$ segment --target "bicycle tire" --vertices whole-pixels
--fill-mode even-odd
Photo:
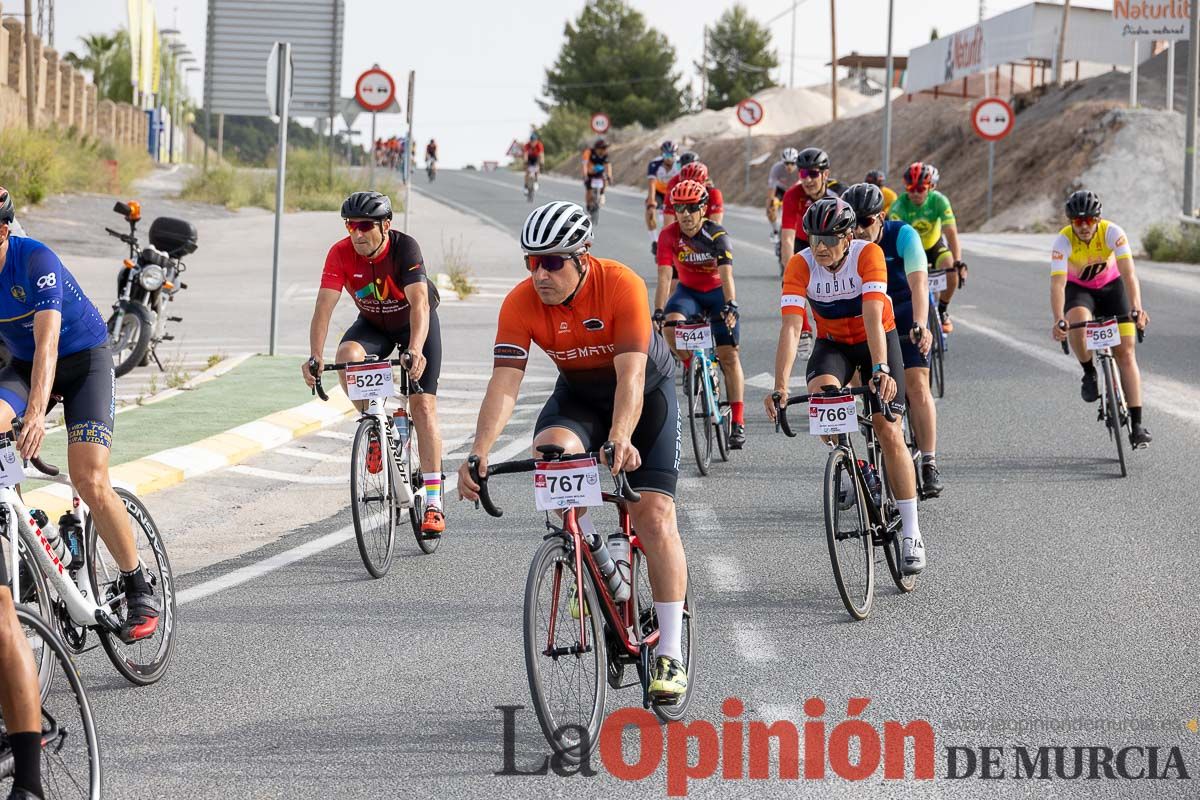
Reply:
[[[729,439],[732,409],[728,404],[722,407],[720,400],[720,377],[714,384],[714,396],[713,405],[717,411],[716,421],[714,425],[714,432],[718,455],[722,462],[728,462],[730,452]],[[715,362],[720,370],[719,361]],[[723,370],[720,375],[723,377]]]
[[[149,572],[148,578],[160,605],[160,615],[157,632],[149,638],[127,644],[115,634],[100,626],[94,629],[108,658],[119,673],[135,685],[144,686],[156,683],[165,674],[174,652],[178,630],[175,585],[163,538],[146,507],[135,494],[118,486],[115,490],[130,517],[140,562]],[[107,605],[124,620],[124,600],[115,607],[111,603],[123,591],[119,581],[120,571],[113,557],[103,558],[99,548],[101,542],[92,516],[89,512],[85,524],[85,558],[93,594],[98,603]],[[142,659],[137,657],[156,641],[157,646],[151,659]],[[153,556],[153,568],[143,555],[146,548]],[[146,547],[139,542],[144,536]]]
[[[922,487],[920,466],[921,452],[916,440],[915,429],[912,418],[911,404],[906,402],[904,414],[902,418],[905,444],[913,464],[918,498],[924,499]]]
[[[902,593],[909,593],[915,589],[917,574],[906,574],[901,570],[902,554],[899,532],[893,532],[882,545],[889,572],[896,587]],[[886,487],[888,500],[882,510],[886,523],[890,527],[898,513],[894,505],[895,499],[888,476],[886,466],[886,460],[881,458],[878,467],[882,485]],[[920,498],[920,471],[918,467],[916,471],[918,492]]]
[[[526,583],[524,602],[523,633],[526,668],[531,697],[542,732],[553,750],[568,763],[582,763],[595,751],[603,718],[608,685],[606,640],[596,589],[585,565],[583,572],[584,604],[578,611],[588,620],[588,638],[592,652],[560,658],[545,655],[551,618],[555,625],[555,648],[573,640],[578,644],[579,621],[570,614],[570,597],[575,583],[574,554],[563,537],[555,536],[542,543],[532,560]],[[580,697],[576,713],[557,712],[552,706],[561,688],[553,684],[549,672],[550,666],[561,662],[576,664],[577,677],[565,684],[592,690],[590,698]],[[581,733],[577,742],[565,744],[562,738],[572,732]],[[589,662],[593,673],[589,678],[577,675]],[[549,595],[543,605],[543,589],[548,589]],[[545,621],[544,629],[538,624]]]
[[[709,433],[707,426],[702,420],[699,404],[700,400],[697,394],[703,390],[697,383],[700,379],[699,370],[699,356],[693,355],[686,375],[685,386],[685,391],[687,398],[689,425],[694,454],[698,470],[702,476],[708,476],[711,460],[711,438],[707,438]],[[702,435],[706,437],[702,443]]]
[[[870,612],[874,594],[874,558],[871,532],[866,513],[865,491],[854,468],[853,461],[847,451],[839,447],[832,450],[827,460],[824,479],[824,512],[827,543],[836,585],[844,606],[855,620],[864,620]],[[842,473],[851,476],[856,496],[852,508],[839,509],[839,490]],[[839,513],[852,511],[857,523],[853,531],[841,531],[839,524]],[[865,577],[858,581],[851,579],[850,568],[859,557],[863,557]],[[843,565],[840,554],[845,551],[847,562]]]
[[[77,797],[99,800],[103,794],[103,774],[101,750],[93,714],[80,676],[66,647],[48,624],[29,608],[18,606],[15,612],[28,637],[31,631],[42,641],[41,647],[52,655],[51,660],[66,677],[67,688],[56,692],[42,701],[43,746],[42,751],[42,775],[46,800],[56,800],[63,797]],[[5,732],[0,731],[0,762],[5,762],[11,756]],[[61,787],[73,787],[79,791],[65,794],[57,791]],[[0,779],[0,792],[7,792],[6,777]],[[76,756],[79,747],[72,746],[79,741],[85,743],[82,753]],[[78,769],[72,769],[67,761],[78,762]],[[75,714],[82,736],[75,731]]]
[[[653,711],[663,722],[678,721],[685,716],[695,694],[697,670],[698,647],[695,617],[695,599],[689,570],[687,588],[684,603],[684,623],[681,642],[682,662],[688,677],[687,691],[677,703],[670,705],[651,704]],[[649,579],[648,564],[644,553],[640,547],[631,549],[631,575],[634,582],[631,593],[631,601],[634,605],[634,618],[638,621],[639,639],[647,636],[658,628]]]
[[[366,416],[360,420],[352,445],[351,464],[351,508],[356,540],[362,562],[370,575],[377,580],[387,574],[394,556],[395,542],[395,491],[392,483],[387,453],[382,452],[388,447],[387,438],[374,417]],[[371,431],[377,434],[381,453],[381,466],[378,472],[371,473],[367,461]],[[366,476],[378,476],[379,485],[374,487],[360,487],[360,477],[365,482],[371,479]],[[379,503],[383,513],[374,510],[370,503]]]
[[[43,621],[57,620],[57,612],[52,604],[46,579],[29,550],[22,542],[19,547],[20,589],[20,597],[13,598],[15,604],[24,606],[36,612]],[[34,655],[42,700],[44,700],[52,686],[53,678],[52,663],[41,649],[35,648]],[[10,568],[11,556],[7,548],[11,546],[12,539],[6,531],[0,538],[6,542],[6,546],[0,548],[0,554],[6,569]]]
[[[1121,477],[1127,477],[1128,473],[1123,437],[1124,432],[1120,420],[1120,407],[1116,381],[1115,370],[1112,358],[1103,358],[1102,363],[1105,385],[1105,423],[1116,446]]]
[[[930,368],[929,376],[931,389],[938,398],[943,398],[945,389],[944,362],[945,343],[944,336],[941,326],[941,319],[936,307],[931,303],[929,311],[929,319],[928,326],[933,339],[929,354]]]

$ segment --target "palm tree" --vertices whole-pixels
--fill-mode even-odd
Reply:
[[[132,98],[130,45],[127,30],[119,29],[111,34],[93,34],[82,37],[85,53],[82,57],[73,52],[64,54],[64,60],[75,68],[89,73],[101,99],[129,102]]]

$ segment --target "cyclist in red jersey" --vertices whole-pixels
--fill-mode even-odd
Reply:
[[[664,228],[674,222],[676,217],[671,199],[671,192],[678,183],[684,180],[690,180],[698,182],[706,188],[708,196],[707,207],[705,218],[719,225],[723,223],[724,204],[722,192],[715,187],[710,179],[707,166],[700,161],[693,161],[681,167],[679,174],[672,177],[668,183],[668,189],[664,203],[663,214]]]
[[[641,493],[641,500],[628,506],[634,526],[646,552],[660,634],[647,690],[657,702],[674,703],[687,692],[687,673],[682,661],[683,606],[687,583],[687,564],[677,526],[674,496],[679,473],[680,422],[672,378],[674,365],[664,341],[653,332],[645,282],[626,265],[591,255],[592,227],[586,212],[574,203],[552,202],[533,210],[522,228],[521,243],[530,277],[511,290],[501,307],[495,343],[493,373],[481,407],[471,454],[480,457],[480,474],[487,475],[487,455],[511,418],[533,342],[559,367],[560,379],[537,420],[533,446],[556,445],[571,453],[600,450],[606,441],[615,447],[611,470],[626,470],[631,487]],[[460,496],[475,501],[479,490],[465,461],[458,474]],[[583,533],[590,538],[599,535],[589,512],[577,517]]]
[[[333,245],[328,253],[310,327],[311,356],[321,367],[330,319],[344,289],[353,297],[360,314],[341,339],[336,356],[337,362],[360,361],[371,355],[384,360],[399,346],[413,354],[410,375],[424,391],[410,397],[427,502],[421,533],[433,538],[446,530],[442,499],[441,442],[437,416],[436,396],[442,356],[437,289],[428,278],[418,243],[411,237],[391,229],[392,209],[389,198],[377,192],[358,192],[349,196],[341,208],[349,235]],[[381,442],[370,441],[366,468],[371,471],[382,469]],[[316,384],[306,362],[301,369],[308,386]],[[345,391],[345,373],[339,373],[339,379]],[[367,401],[357,401],[360,411]]]

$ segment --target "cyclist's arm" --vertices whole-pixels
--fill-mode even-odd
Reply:
[[[770,221],[773,222],[776,215],[775,203],[776,201],[774,187],[773,185],[768,187],[765,209]]]
[[[714,242],[719,248],[717,256],[718,272],[721,282],[725,302],[736,301],[736,291],[733,273],[733,256],[728,234],[722,230],[714,238]]]
[[[614,399],[613,416],[608,438],[612,441],[629,442],[636,425],[641,416],[645,390],[645,373],[647,361],[647,354],[640,352],[629,352],[616,355],[613,361],[617,377],[617,384]]]
[[[669,300],[671,279],[671,267],[668,265],[659,265],[657,269],[657,283],[655,293],[655,300],[654,309],[665,309],[665,304]]]
[[[884,301],[877,299],[868,299],[865,295],[862,302],[864,324],[867,332],[869,349],[872,359],[872,364],[888,363],[887,336],[883,324],[883,317]]]
[[[949,247],[955,262],[962,261],[962,254],[960,242],[958,237],[956,224],[952,223],[943,225],[943,230]]]
[[[323,361],[323,350],[327,337],[329,325],[332,313],[340,298],[341,289],[319,288],[310,327],[310,355],[319,361]]]
[[[904,226],[897,237],[897,247],[904,261],[906,276],[911,292],[914,322],[922,327],[926,327],[928,316],[928,263],[918,235],[911,226]],[[908,331],[900,331],[901,336],[907,336]]]
[[[794,229],[782,229],[780,238],[781,252],[781,257],[785,264],[795,253],[795,247],[796,233]]]
[[[62,324],[61,311],[54,309],[34,313],[34,326],[35,352],[32,368],[26,414],[36,413],[39,419],[44,417],[55,375],[58,357],[58,348]]]
[[[806,291],[809,275],[807,262],[801,257],[792,256],[785,269],[781,298],[782,322],[775,361],[775,391],[780,392],[785,400],[788,394],[788,386],[806,313]],[[773,408],[768,408],[768,414],[773,415]]]
[[[485,461],[490,450],[503,431],[512,415],[525,370],[512,367],[494,367],[479,413],[471,453],[479,456]]]
[[[1065,289],[1067,282],[1067,277],[1066,272],[1051,274],[1050,302],[1053,320],[1056,324],[1059,320],[1065,320]]]
[[[410,305],[410,316],[409,320],[410,332],[408,349],[413,352],[422,353],[429,329],[430,313],[428,286],[424,281],[404,286],[404,291]]]
[[[887,294],[887,270],[883,252],[878,245],[868,244],[861,251],[858,262],[858,270],[862,283],[862,299],[863,319],[873,364],[888,363],[887,336],[883,321],[885,304],[891,304]]]

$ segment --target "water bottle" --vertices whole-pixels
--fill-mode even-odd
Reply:
[[[397,436],[397,453],[402,453],[406,450],[410,435],[410,421],[405,408],[397,408],[393,415],[393,423]]]
[[[869,490],[876,506],[882,505],[881,500],[881,483],[875,467],[871,464],[859,459],[858,464],[864,475]]]
[[[30,514],[36,524],[41,530],[55,556],[64,567],[70,566],[72,559],[72,554],[67,544],[60,535],[59,531],[55,527],[50,525],[47,515],[40,509],[31,509]]]
[[[588,542],[595,561],[601,573],[605,578],[612,596],[619,601],[628,597],[628,590],[624,587],[621,577],[618,573],[616,565],[609,552],[603,536],[597,533]],[[620,596],[622,589],[626,589],[624,598]]]
[[[66,543],[71,554],[73,563],[80,564],[82,557],[82,531],[76,518],[70,512],[64,512],[58,522],[58,530],[61,537]]]
[[[608,542],[608,551],[616,566],[616,574],[621,580],[620,590],[614,591],[614,598],[619,602],[627,600],[631,593],[631,556],[630,539],[621,532],[610,535]]]

